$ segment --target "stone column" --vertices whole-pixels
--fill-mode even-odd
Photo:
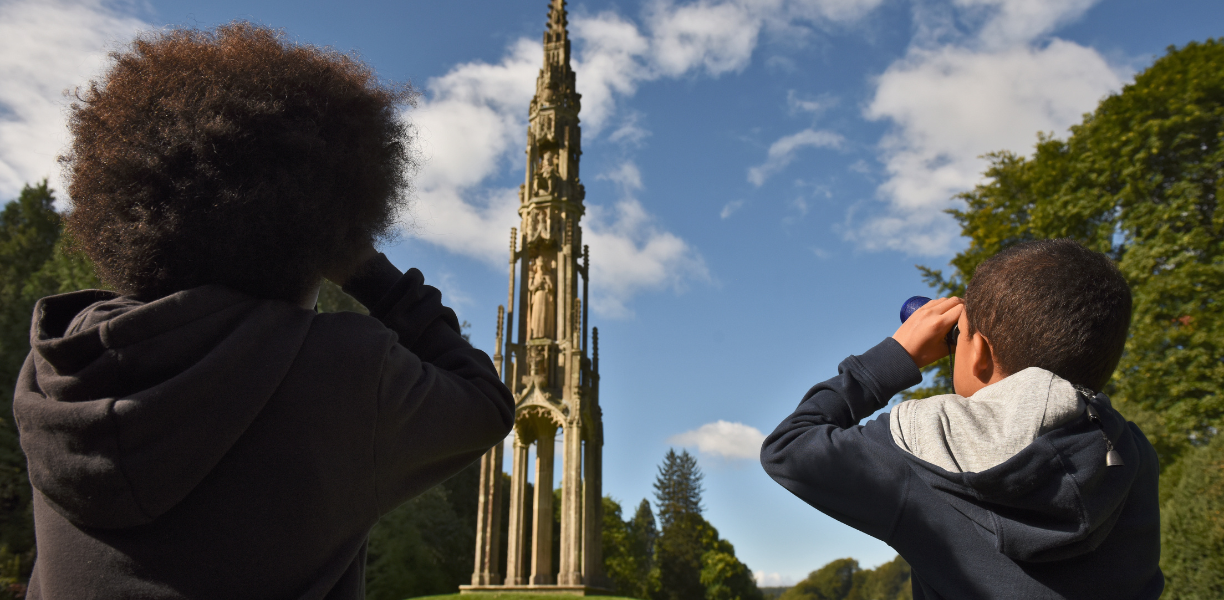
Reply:
[[[532,573],[530,581],[531,585],[550,585],[554,583],[551,551],[553,507],[553,475],[555,428],[550,424],[544,426],[537,439],[536,470],[532,548]]]
[[[592,436],[586,443],[584,462],[584,530],[583,575],[586,585],[600,585],[604,584],[602,568],[602,522],[601,457],[602,451],[601,444]]]
[[[477,523],[475,569],[472,578],[472,585],[496,585],[501,583],[501,578],[498,572],[499,562],[500,509],[501,503],[503,444],[499,443],[484,454],[481,460]]]
[[[528,446],[516,433],[513,445],[513,457],[508,530],[508,546],[506,585],[524,585],[528,583],[525,570],[525,555],[524,532],[527,469],[528,465]]]
[[[583,579],[581,571],[580,556],[582,549],[582,484],[581,475],[582,459],[581,422],[572,421],[565,426],[563,447],[564,457],[563,467],[560,554],[559,585],[582,585]]]

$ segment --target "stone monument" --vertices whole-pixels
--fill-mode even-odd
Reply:
[[[590,250],[582,243],[581,217],[584,213],[584,186],[579,182],[580,134],[579,120],[580,100],[571,66],[565,0],[552,0],[544,40],[544,59],[529,112],[526,177],[520,189],[521,228],[511,228],[508,310],[499,306],[494,363],[516,399],[505,577],[499,571],[503,444],[493,447],[481,460],[475,565],[471,586],[460,586],[463,593],[520,591],[583,594],[602,590],[601,511],[602,422],[598,399],[598,329],[591,329],[592,352],[588,358],[587,286]],[[562,440],[560,547],[559,565],[552,561],[554,446],[559,430]],[[526,489],[529,447],[536,447],[533,511],[527,515]],[[531,548],[526,547],[527,527],[531,528]],[[516,303],[516,280],[520,284]]]

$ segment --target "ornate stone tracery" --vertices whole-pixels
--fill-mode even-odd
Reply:
[[[460,587],[463,593],[538,588],[581,595],[602,588],[601,523],[602,421],[598,398],[598,359],[587,358],[587,282],[590,255],[581,240],[585,190],[579,179],[580,131],[578,115],[581,104],[572,69],[564,0],[552,0],[544,43],[544,62],[537,79],[537,92],[529,107],[526,179],[520,189],[521,228],[511,230],[508,310],[500,306],[494,362],[516,399],[505,579],[500,572],[499,543],[503,444],[491,449],[482,460],[475,563],[472,585]],[[560,564],[553,566],[551,557],[554,447],[558,433],[562,436]],[[527,514],[526,482],[530,447],[536,447],[535,482],[532,515]],[[532,548],[526,548],[528,526],[531,530]]]

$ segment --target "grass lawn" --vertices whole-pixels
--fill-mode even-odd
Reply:
[[[560,594],[501,593],[477,593],[475,594],[452,594],[417,597],[411,600],[557,600],[576,599],[582,597]],[[630,598],[611,596],[598,596],[599,600],[635,600]]]

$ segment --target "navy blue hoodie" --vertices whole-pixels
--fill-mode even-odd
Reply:
[[[893,440],[887,413],[861,427],[858,422],[886,405],[895,394],[922,381],[919,370],[900,344],[890,337],[861,356],[851,356],[839,365],[839,375],[810,389],[796,410],[763,442],[761,462],[770,477],[815,508],[892,546],[911,566],[914,599],[1027,599],[1065,598],[1156,599],[1164,588],[1159,562],[1158,462],[1154,450],[1139,429],[1117,413],[1102,393],[1087,401],[1100,415],[1100,427],[1083,414],[1044,435],[1001,464],[980,472],[953,473],[904,451]],[[1124,466],[1106,467],[1103,431],[1123,458]]]

